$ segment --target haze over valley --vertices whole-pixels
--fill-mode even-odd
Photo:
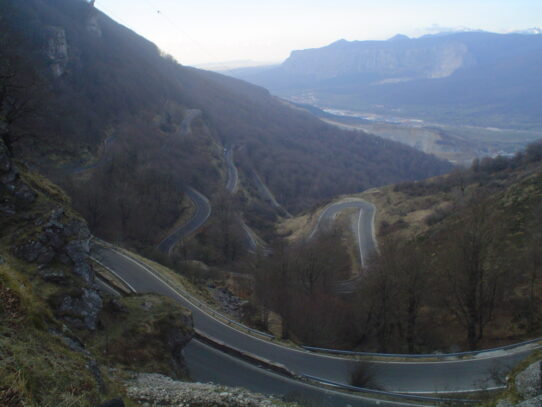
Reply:
[[[403,142],[457,163],[470,163],[473,158],[500,154],[512,154],[522,149],[528,143],[541,137],[540,107],[536,101],[540,93],[541,73],[538,69],[542,39],[537,30],[503,35],[479,31],[441,33],[414,38],[398,35],[386,41],[338,41],[321,48],[295,51],[280,66],[243,68],[226,73],[266,87],[276,94],[297,103],[312,105],[339,115],[369,119],[370,123],[357,123],[356,127],[384,137]]]
[[[278,4],[185,4],[154,0],[144,2],[68,0],[0,1],[0,406],[116,407],[148,405],[179,406],[340,406],[480,404],[504,407],[536,405],[542,395],[540,340],[542,329],[542,128],[540,104],[542,34],[536,30],[497,34],[479,30],[424,29],[416,39],[397,34],[388,40],[336,41],[327,46],[295,50],[282,64],[254,67],[254,61],[274,60],[286,42],[301,44],[283,10],[297,11],[297,28],[306,27],[306,44],[322,43],[324,27],[309,31],[314,18],[327,13],[329,33],[355,33],[352,16],[362,10],[367,38],[403,28],[399,15],[421,26],[447,10],[441,24],[469,24],[483,14],[517,29],[539,23],[532,14],[496,5],[488,11],[475,2],[469,17],[449,3],[425,9],[424,0],[412,0],[419,20],[390,0],[377,5],[306,3]],[[209,55],[197,65],[222,70],[224,60],[235,61],[236,69],[218,73],[190,66],[197,57],[180,38],[191,33],[193,45]],[[230,37],[244,30],[245,48]],[[204,31],[185,20],[188,14]]]

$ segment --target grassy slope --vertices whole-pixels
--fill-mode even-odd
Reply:
[[[528,299],[527,281],[522,276],[525,252],[531,243],[529,228],[542,207],[542,161],[517,164],[512,159],[510,167],[496,170],[483,170],[478,173],[460,172],[419,182],[393,185],[372,189],[356,195],[339,197],[336,201],[352,197],[361,198],[373,203],[377,207],[376,226],[377,237],[382,244],[386,239],[412,241],[417,238],[419,242],[444,241],[443,237],[454,230],[457,221],[462,215],[462,201],[479,195],[488,197],[490,211],[498,221],[499,225],[495,230],[496,238],[506,249],[506,266],[519,280],[515,283],[514,296],[509,299],[515,307]],[[527,332],[524,320],[517,311],[506,310],[498,314],[489,325],[481,347],[494,347],[541,335],[540,325],[532,332]],[[325,206],[296,218],[285,220],[279,227],[279,231],[295,240],[309,234]],[[458,323],[449,316],[436,327],[432,322],[431,329],[438,333],[441,327],[448,327],[439,334],[452,344],[462,342],[463,338]],[[539,284],[536,290],[538,298],[542,295]],[[339,217],[344,219],[349,215],[345,210]],[[438,250],[445,254],[447,248],[438,246]],[[357,243],[351,239],[350,243],[353,247]]]
[[[154,295],[136,296],[118,300],[120,311],[106,298],[99,328],[96,332],[74,331],[55,318],[50,299],[54,296],[79,287],[82,282],[70,272],[66,266],[55,264],[54,268],[63,270],[68,277],[64,285],[48,283],[40,278],[37,265],[19,260],[11,254],[15,240],[34,235],[39,229],[35,220],[47,217],[51,210],[62,204],[68,217],[78,216],[70,207],[70,200],[61,189],[44,178],[34,173],[22,171],[20,177],[38,193],[38,199],[25,211],[19,210],[15,216],[0,217],[3,232],[0,238],[0,256],[3,260],[0,266],[0,378],[0,405],[19,406],[93,406],[106,399],[124,395],[122,369],[159,372],[175,377],[180,373],[172,364],[171,353],[164,334],[173,329],[190,335],[191,326],[184,324],[188,316],[187,311],[168,300]],[[104,393],[88,365],[91,360],[97,360],[106,388]],[[87,354],[72,350],[66,343],[66,337],[80,342],[83,337]],[[106,367],[120,368],[115,373],[107,372]],[[127,406],[135,405],[127,400]]]

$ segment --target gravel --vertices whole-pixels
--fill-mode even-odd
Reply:
[[[274,406],[279,401],[263,395],[251,393],[243,389],[207,384],[177,381],[161,374],[138,374],[134,379],[127,382],[127,395],[144,407],[158,406],[169,407],[204,407],[233,407]]]

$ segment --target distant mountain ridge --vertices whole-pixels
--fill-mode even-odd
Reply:
[[[400,181],[424,178],[449,171],[452,165],[408,147],[373,136],[336,129],[272,96],[264,89],[230,77],[181,65],[161,52],[155,45],[114,21],[82,0],[10,0],[0,3],[0,16],[10,15],[9,23],[0,26],[0,51],[6,51],[11,59],[25,61],[21,65],[35,70],[41,78],[41,87],[45,89],[38,113],[11,126],[13,133],[25,134],[12,143],[18,155],[66,185],[77,207],[101,237],[118,237],[148,245],[159,241],[180,215],[181,186],[189,185],[207,196],[213,204],[222,202],[227,168],[224,150],[233,147],[240,181],[238,206],[242,206],[248,224],[269,231],[277,212],[261,198],[254,181],[254,172],[288,211],[297,212],[336,195]],[[69,182],[64,168],[96,168]],[[201,112],[184,131],[185,120],[194,109]],[[108,158],[102,166],[95,166],[104,151]],[[2,42],[8,35],[15,40]]]
[[[326,107],[365,110],[375,109],[439,121],[501,127],[542,128],[542,109],[537,101],[542,90],[542,47],[542,37],[537,29],[531,29],[524,33],[498,34],[481,31],[467,31],[428,35],[414,39],[403,36],[396,36],[386,41],[351,41],[341,40],[321,48],[293,51],[288,59],[277,68],[233,70],[228,74],[268,88],[277,95]]]
[[[356,41],[352,42],[341,40],[323,48],[297,51],[293,51],[291,55],[281,66],[284,71],[291,74],[303,74],[318,79],[333,78],[342,75],[376,75],[392,79],[434,78],[447,77],[465,64],[467,59],[468,49],[466,45],[458,41],[444,41],[434,38],[427,38],[421,41],[411,40],[407,37],[394,36],[390,41]]]

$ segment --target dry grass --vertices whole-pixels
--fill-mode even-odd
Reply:
[[[86,367],[86,360],[82,355],[72,351],[57,338],[48,332],[47,326],[55,324],[51,317],[48,307],[33,291],[29,282],[23,275],[4,263],[0,268],[0,296],[2,303],[0,310],[0,376],[2,380],[0,391],[0,405],[17,407],[22,406],[90,406],[99,399],[96,384],[92,375]]]
[[[285,218],[278,224],[276,228],[277,234],[281,235],[286,236],[289,241],[293,241],[298,240],[309,235],[316,222],[317,218],[318,212],[309,214],[305,214],[300,216],[289,218]]]

